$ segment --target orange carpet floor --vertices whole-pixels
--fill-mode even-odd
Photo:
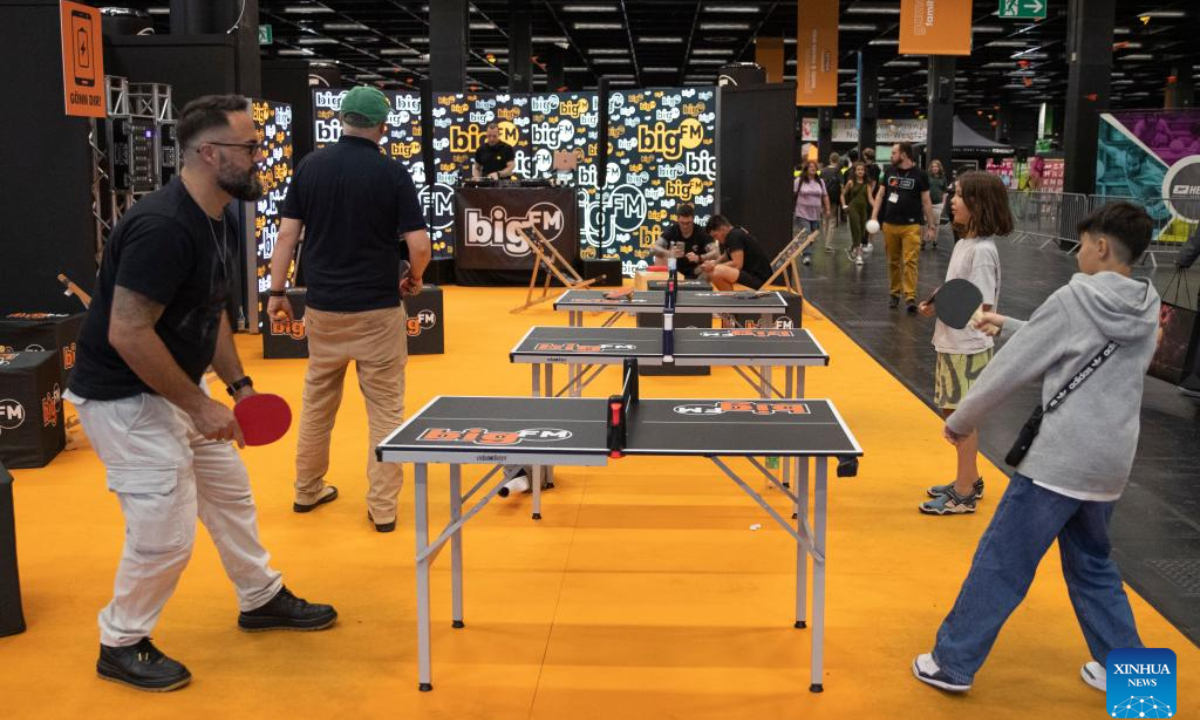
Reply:
[[[528,496],[493,502],[465,530],[466,630],[450,629],[448,555],[434,568],[434,693],[417,692],[411,481],[404,485],[397,532],[377,535],[364,519],[366,420],[356,382],[350,382],[335,432],[330,482],[341,488],[340,500],[306,516],[291,512],[295,432],[273,446],[244,450],[257,498],[262,537],[289,586],[304,598],[336,604],[341,621],[327,632],[242,634],[236,629],[236,601],[207,535],[200,531],[194,556],[154,635],[155,643],[187,664],[196,678],[189,688],[166,695],[145,694],[96,679],[97,613],[108,600],[124,533],[118,505],[105,489],[104,469],[88,447],[64,453],[45,469],[16,472],[17,537],[28,632],[0,640],[0,712],[4,718],[308,718],[331,717],[592,719],[631,718],[1009,718],[1050,713],[1059,718],[1096,718],[1106,714],[1104,696],[1081,683],[1078,669],[1088,656],[1062,581],[1056,551],[1050,550],[1026,601],[1011,618],[970,695],[952,698],[918,683],[910,675],[911,658],[929,649],[1005,485],[1004,475],[986,463],[987,497],[977,515],[937,518],[917,513],[926,486],[951,479],[955,460],[936,415],[830,322],[812,313],[804,321],[832,356],[831,367],[808,370],[808,396],[832,398],[866,450],[857,479],[831,479],[825,693],[809,694],[809,635],[792,627],[794,545],[743,493],[702,459],[624,459],[604,468],[558,470],[558,487],[544,496],[544,521],[530,521]],[[507,352],[532,324],[566,325],[566,317],[544,306],[514,316],[524,289],[446,288],[446,355],[411,358],[407,374],[407,406],[414,411],[436,394],[528,394],[530,367],[509,365]],[[1136,616],[1146,645],[1173,648],[1178,655],[1180,718],[1200,711],[1200,651],[1130,590]],[[304,360],[263,360],[258,337],[242,336],[238,346],[258,389],[282,394],[299,408]],[[642,393],[649,397],[751,397],[750,389],[729,369],[716,369],[710,378],[643,378]],[[435,523],[447,517],[445,468],[433,472],[431,502]],[[617,373],[610,370],[588,393],[598,396],[617,390]],[[783,511],[787,501],[776,492],[772,502]]]

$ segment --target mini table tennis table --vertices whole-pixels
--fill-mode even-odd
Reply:
[[[584,312],[603,312],[612,313],[603,322],[604,327],[612,326],[625,314],[637,314],[642,313],[663,314],[666,303],[666,290],[636,291],[632,294],[615,299],[607,299],[611,291],[597,290],[567,290],[553,302],[554,310],[568,310],[570,326],[583,327]],[[724,315],[729,314],[759,314],[764,318],[760,325],[769,325],[769,317],[786,314],[787,303],[778,291],[739,291],[725,292],[681,289],[677,293],[675,311],[679,313]]]
[[[805,397],[805,367],[829,365],[829,355],[808,330],[795,328],[757,329],[729,328],[681,328],[673,330],[673,364],[679,366],[714,365],[731,367],[764,399],[791,399]],[[654,328],[594,327],[561,327],[533,327],[510,352],[510,362],[532,364],[532,395],[549,397],[578,396],[607,368],[633,359],[641,366],[663,365],[664,330]],[[533,519],[541,519],[541,489],[552,485],[552,468],[534,467],[531,474]],[[790,487],[792,475],[802,482],[807,480],[808,464],[798,458],[783,465],[782,480],[784,487]],[[568,365],[568,381],[561,389],[555,387],[554,365]],[[774,367],[783,367],[785,376],[782,388],[776,385],[772,376]]]
[[[623,395],[612,398],[436,397],[377,447],[380,462],[414,462],[419,690],[432,691],[430,580],[432,563],[448,543],[451,549],[452,627],[464,628],[463,526],[496,496],[503,484],[503,475],[487,490],[487,485],[505,465],[605,466],[611,459],[629,456],[687,456],[708,458],[792,537],[796,545],[795,628],[806,628],[808,556],[813,560],[810,692],[823,691],[828,459],[836,458],[838,477],[854,477],[863,450],[832,403],[828,400],[638,399],[636,363],[627,361]],[[755,459],[764,456],[815,459],[813,522],[808,521],[807,486],[794,495],[780,484]],[[793,522],[783,517],[729,465],[728,458],[743,458],[804,510]],[[430,464],[449,465],[450,520],[431,542],[428,501]],[[494,466],[464,495],[462,465]],[[464,505],[482,491],[482,497],[464,511]]]

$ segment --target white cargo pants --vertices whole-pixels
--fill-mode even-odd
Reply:
[[[254,610],[272,599],[282,586],[281,574],[269,568],[269,556],[258,539],[255,507],[245,466],[230,443],[208,441],[199,434],[186,414],[160,396],[145,394],[114,401],[85,400],[68,393],[67,398],[76,404],[81,421],[93,447],[106,467],[108,489],[117,495],[126,523],[125,543],[115,582],[113,599],[99,614],[101,644],[114,647],[133,645],[150,634],[190,558],[194,541],[197,516],[204,523],[216,546],[225,570],[235,587],[241,611]]]

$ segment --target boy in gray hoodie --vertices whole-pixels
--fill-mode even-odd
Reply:
[[[1079,273],[1046,300],[1026,322],[986,312],[978,328],[1010,337],[945,424],[945,438],[955,445],[967,437],[985,416],[1024,384],[1041,379],[1043,407],[1114,342],[1115,350],[1052,411],[1046,412],[1035,440],[1019,465],[979,545],[957,600],[938,632],[934,649],[914,659],[913,674],[923,682],[948,691],[968,691],[1007,618],[1024,599],[1042,557],[1057,538],[1068,591],[1092,659],[1081,668],[1082,679],[1099,690],[1106,689],[1105,659],[1111,649],[1142,647],[1118,570],[1110,555],[1108,528],[1113,509],[1126,485],[1137,446],[1144,377],[1154,352],[1160,299],[1150,282],[1131,277],[1131,268],[1151,240],[1153,223],[1142,208],[1120,201],[1103,206],[1080,223]]]

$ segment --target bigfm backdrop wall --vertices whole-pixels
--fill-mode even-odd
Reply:
[[[472,158],[485,137],[487,124],[498,123],[501,140],[514,148],[515,174],[527,178],[547,178],[552,176],[553,152],[563,150],[574,150],[578,163],[574,176],[561,178],[579,187],[580,210],[584,212],[588,201],[596,196],[596,158],[599,147],[599,113],[596,93],[568,93],[525,95],[473,93],[435,95],[433,103],[433,147],[436,179],[427,208],[432,237],[449,248],[454,247],[453,208],[453,189],[463,180],[472,177]]]
[[[608,158],[602,207],[585,209],[581,231],[583,257],[620,258],[625,276],[649,265],[651,250],[676,205],[683,202],[695,204],[697,223],[703,223],[712,214],[715,202],[714,191],[717,161],[715,147],[715,87],[693,87],[614,91],[609,95]]]

